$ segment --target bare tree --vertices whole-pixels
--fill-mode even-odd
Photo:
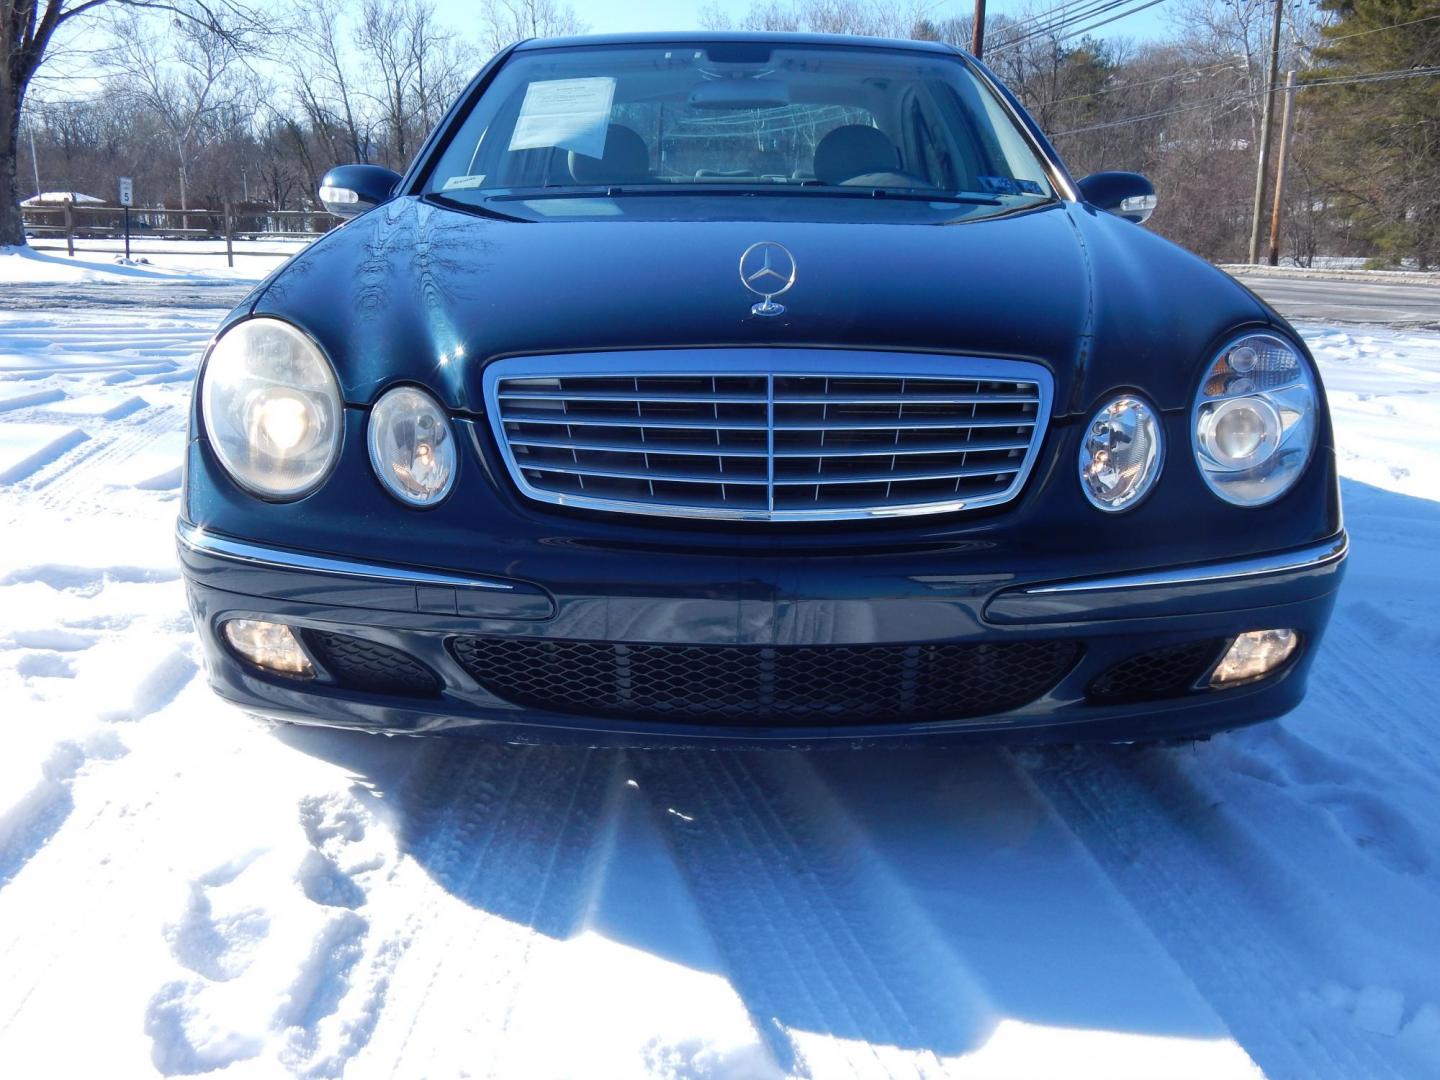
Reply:
[[[264,26],[256,11],[237,0],[0,0],[0,245],[25,245],[24,230],[19,208],[18,154],[21,113],[28,89],[55,42],[57,32],[108,3],[127,7],[166,11],[180,21],[197,23],[240,41],[245,30]]]
[[[748,12],[736,22],[719,4],[711,4],[701,9],[698,20],[708,29],[741,29],[749,31],[799,31],[895,38],[923,37],[934,40],[939,27],[930,17],[937,4],[921,0],[899,3],[883,0],[791,0],[783,5],[753,3]]]
[[[253,110],[254,80],[241,77],[241,42],[194,20],[174,20],[167,34],[157,34],[154,17],[132,10],[123,11],[110,21],[114,46],[110,62],[115,73],[108,82],[115,97],[129,99],[152,114],[165,129],[177,159],[180,209],[189,209],[191,178],[197,155],[210,145],[246,127]]]
[[[364,0],[355,41],[365,63],[370,96],[386,132],[388,156],[396,167],[408,161],[415,143],[439,118],[440,112],[456,94],[464,81],[460,63],[447,35],[440,32],[435,22],[433,5],[426,0]]]
[[[572,7],[552,0],[482,0],[480,7],[480,44],[487,55],[492,55],[514,42],[530,38],[572,35],[585,32],[589,27],[577,17]]]
[[[369,162],[373,154],[373,123],[368,114],[366,101],[358,88],[363,78],[355,69],[352,54],[346,43],[346,7],[335,0],[317,0],[303,11],[289,50],[289,56],[296,74],[293,86],[295,95],[310,127],[326,146],[327,156],[333,162]]]

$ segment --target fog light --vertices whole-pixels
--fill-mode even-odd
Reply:
[[[1209,681],[1213,687],[1224,687],[1253,680],[1270,673],[1287,661],[1294,653],[1298,645],[1298,634],[1290,628],[1243,632],[1234,641]]]
[[[313,677],[314,669],[291,629],[287,625],[273,622],[238,619],[227,621],[223,626],[225,637],[234,649],[253,664],[270,671],[305,678]]]

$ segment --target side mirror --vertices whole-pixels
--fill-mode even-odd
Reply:
[[[1153,186],[1147,178],[1137,173],[1123,172],[1099,172],[1088,176],[1078,182],[1079,191],[1086,202],[1100,209],[1137,224],[1144,223],[1154,211],[1157,201]]]
[[[353,217],[389,200],[401,178],[399,174],[379,166],[364,164],[335,166],[324,175],[318,192],[320,200],[327,211],[341,218]]]

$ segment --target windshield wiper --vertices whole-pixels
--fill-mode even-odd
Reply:
[[[421,196],[422,200],[430,202],[441,207],[492,219],[510,222],[533,223],[531,219],[502,212],[477,203],[465,202],[442,194],[431,192]]]
[[[512,191],[489,196],[487,201],[530,201],[544,199],[705,196],[743,196],[747,197],[794,196],[810,197],[825,196],[848,198],[957,203],[979,205],[1003,205],[999,196],[964,192],[929,192],[910,189],[828,186],[805,184],[750,185],[746,184],[678,184],[632,185],[579,188],[544,188],[531,191]]]
[[[871,198],[894,200],[937,202],[947,202],[978,205],[1003,205],[997,196],[974,193],[925,192],[908,189],[877,188],[859,189]]]
[[[977,221],[993,221],[997,219],[1035,211],[1047,207],[1059,206],[1059,200],[1049,196],[1029,196],[1036,201],[1027,203],[1006,205],[1002,204],[996,213],[977,216],[963,216],[939,223],[946,226],[962,224]]]

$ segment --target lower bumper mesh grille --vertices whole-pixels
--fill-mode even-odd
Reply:
[[[402,651],[355,637],[308,629],[304,634],[306,644],[314,656],[337,681],[348,687],[370,692],[406,696],[435,696],[441,688],[440,680],[428,669]]]
[[[1179,695],[1193,689],[1220,657],[1220,651],[1227,643],[1221,640],[1205,640],[1175,645],[1143,653],[1116,664],[1098,676],[1090,686],[1088,697],[1095,702],[1117,703],[1153,700]]]
[[[921,645],[758,646],[642,644],[535,639],[462,637],[451,640],[452,652],[471,677],[495,695],[513,703],[559,713],[734,724],[838,725],[965,718],[997,713],[1026,704],[1049,690],[1073,667],[1082,649],[1074,642],[1033,642]]]

